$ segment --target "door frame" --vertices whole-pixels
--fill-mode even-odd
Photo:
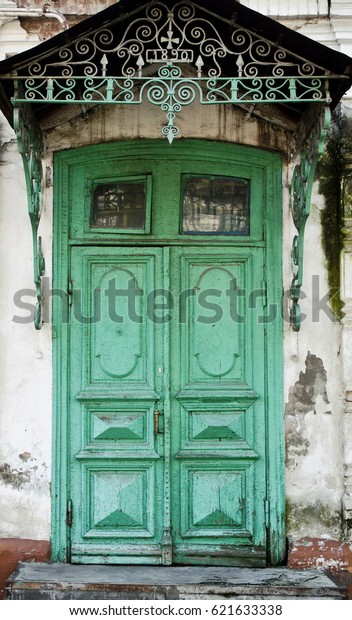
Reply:
[[[226,156],[234,164],[244,162],[249,166],[260,168],[264,176],[264,194],[263,227],[266,243],[265,254],[267,293],[267,308],[276,308],[277,319],[266,324],[265,355],[266,371],[265,376],[266,430],[267,444],[266,449],[267,489],[267,564],[277,565],[284,560],[286,551],[285,524],[284,449],[283,350],[283,322],[281,318],[282,283],[282,203],[281,154],[235,144],[190,139],[177,142],[170,148],[174,151],[187,149],[189,145],[201,146],[212,145],[212,160]],[[69,296],[61,293],[68,290],[69,260],[70,246],[69,242],[70,178],[72,166],[102,155],[117,158],[147,153],[148,148],[165,148],[165,142],[157,140],[140,140],[95,145],[54,153],[53,291],[58,290],[59,294],[53,294],[52,310],[53,332],[53,463],[52,486],[52,561],[70,562],[69,531],[67,508],[69,441],[68,433],[69,337],[69,323],[61,320],[67,309]],[[269,360],[275,360],[276,368],[270,365]],[[118,245],[117,241],[110,241],[110,245]],[[246,244],[255,245],[254,241]]]

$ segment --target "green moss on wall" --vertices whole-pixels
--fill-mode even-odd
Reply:
[[[339,320],[342,315],[342,303],[340,297],[340,255],[343,244],[343,218],[344,214],[343,195],[343,183],[345,167],[346,147],[346,140],[343,136],[344,122],[339,112],[333,115],[332,126],[327,141],[325,151],[318,164],[316,176],[319,180],[319,191],[325,198],[325,207],[321,214],[322,236],[322,244],[326,259],[326,265],[328,272],[328,280],[331,308]]]
[[[289,535],[311,536],[319,536],[323,533],[327,534],[338,539],[341,538],[342,532],[341,514],[333,508],[320,502],[313,505],[304,505],[292,503],[287,500],[286,505],[286,520],[287,530]]]

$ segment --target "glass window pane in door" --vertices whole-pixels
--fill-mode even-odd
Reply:
[[[92,197],[91,220],[91,227],[98,228],[107,228],[144,230],[146,221],[147,189],[147,178],[129,180],[127,179],[112,182],[102,183],[95,186]]]
[[[234,177],[189,175],[182,175],[182,215],[181,234],[249,235],[249,180]]]

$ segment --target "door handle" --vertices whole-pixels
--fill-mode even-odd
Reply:
[[[154,411],[154,434],[157,435],[158,435],[159,431],[159,411],[160,410],[156,409]]]
[[[163,415],[163,411],[155,408],[154,413],[154,432],[155,436],[164,432]]]

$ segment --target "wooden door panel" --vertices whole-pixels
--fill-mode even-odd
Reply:
[[[181,534],[183,538],[209,538],[215,543],[215,536],[230,545],[235,537],[247,538],[247,544],[252,542],[253,530],[253,508],[252,501],[247,499],[253,482],[253,463],[249,462],[236,463],[223,461],[220,465],[216,462],[183,462],[181,466],[181,482],[182,488],[187,489],[182,505],[183,509],[181,516]]]
[[[82,291],[80,309],[73,307],[71,325],[71,345],[72,375],[70,417],[71,435],[71,482],[73,505],[79,508],[72,523],[72,562],[89,561],[101,557],[103,562],[122,563],[130,556],[138,562],[160,563],[163,520],[163,442],[154,435],[154,412],[161,393],[161,383],[155,370],[163,355],[163,344],[159,329],[147,317],[147,300],[149,292],[161,286],[162,268],[162,250],[145,250],[142,254],[134,249],[110,248],[93,248],[72,248],[72,278],[75,291]],[[131,281],[138,295],[133,294],[133,307],[129,307],[131,299],[126,292]],[[81,320],[90,316],[95,320]]]
[[[233,399],[217,403],[213,401],[204,402],[201,396],[197,400],[182,402],[180,410],[181,439],[179,456],[190,452],[201,455],[209,452],[213,455],[217,453],[233,454],[235,456],[243,455],[257,457],[257,453],[253,451],[254,439],[254,419],[255,413],[253,403],[237,402]]]
[[[119,451],[127,451],[134,450],[136,445],[139,450],[153,450],[154,446],[153,423],[153,414],[154,408],[137,402],[130,402],[126,403],[100,403],[88,404],[83,407],[82,413],[86,447],[89,448],[93,447],[102,450],[116,450],[117,446]]]
[[[129,316],[127,296],[116,298],[116,318],[116,328],[112,329],[112,321],[108,321],[109,309],[109,304],[105,297],[102,301],[102,316],[92,330],[89,344],[90,348],[91,374],[90,379],[91,383],[110,382],[132,382],[138,385],[147,383],[145,349],[145,344],[148,339],[147,328],[147,323],[138,323]],[[127,291],[131,278],[135,284],[135,290],[141,290],[148,277],[147,272],[150,262],[141,264],[127,259],[126,267],[120,266],[107,271],[105,266],[94,268],[99,273],[92,273],[92,277],[97,280],[91,286],[98,284],[99,289],[106,293],[110,284],[118,292]],[[143,302],[140,296],[136,298],[136,316],[141,316]],[[150,338],[148,344],[153,344]],[[101,277],[99,271],[103,272]]]
[[[188,313],[188,320],[180,322],[178,327],[172,326],[172,380],[171,419],[173,426],[174,481],[173,500],[175,560],[180,563],[207,563],[215,550],[218,564],[246,564],[250,556],[252,565],[263,565],[266,540],[264,505],[266,494],[265,455],[264,374],[264,329],[258,321],[258,308],[251,308],[250,296],[252,291],[259,287],[263,256],[261,250],[226,248],[188,248],[173,250],[173,267],[172,278],[182,304],[182,291],[188,291],[186,308],[180,308],[182,317]],[[234,300],[228,292],[232,285],[239,291],[235,307],[230,305]],[[234,550],[241,551],[234,560]]]
[[[243,325],[239,323],[234,323],[229,315],[229,297],[227,293],[234,282],[238,287],[244,284],[244,264],[231,262],[225,259],[225,254],[214,253],[211,258],[202,256],[202,252],[198,250],[197,255],[185,256],[181,257],[182,290],[193,292],[188,301],[188,320],[183,326],[183,344],[182,351],[186,354],[182,366],[184,370],[182,376],[181,387],[200,384],[207,384],[237,382],[243,380],[245,355],[244,350],[245,342]],[[239,299],[239,304],[243,306],[243,300]]]
[[[83,340],[84,370],[82,387],[93,392],[103,387],[106,395],[118,385],[120,390],[141,390],[151,394],[154,389],[155,348],[153,324],[146,320],[146,308],[148,292],[154,289],[155,256],[150,254],[142,256],[134,251],[128,250],[123,252],[110,248],[107,253],[85,251],[84,256],[84,288],[81,296],[82,316],[93,317],[85,323],[83,318],[84,336]],[[77,284],[73,276],[73,283],[77,292]],[[108,253],[116,256],[108,259]],[[79,308],[76,317],[80,321]]]
[[[83,512],[85,518],[83,538],[110,538],[129,539],[137,537],[146,538],[152,538],[155,533],[155,467],[147,463],[123,463],[119,462],[103,463],[99,461],[88,465],[83,463],[82,474],[82,487],[85,491],[84,495]]]

